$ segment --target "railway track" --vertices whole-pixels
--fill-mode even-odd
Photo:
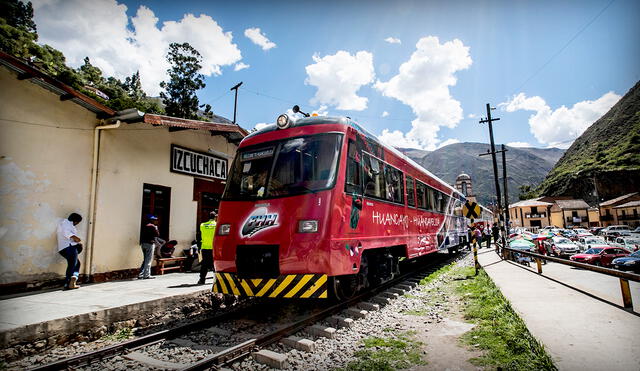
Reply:
[[[194,322],[171,329],[157,332],[100,349],[32,368],[30,370],[99,369],[168,369],[201,370],[220,367],[248,356],[303,330],[331,318],[337,327],[344,326],[344,317],[334,317],[338,313],[348,310],[352,316],[366,315],[366,310],[354,310],[355,307],[371,309],[388,303],[396,297],[415,286],[420,279],[452,261],[452,256],[443,254],[434,254],[426,259],[412,263],[402,275],[384,284],[366,291],[348,300],[337,303],[331,303],[326,300],[285,302],[269,300],[258,300],[252,305],[199,321]]]

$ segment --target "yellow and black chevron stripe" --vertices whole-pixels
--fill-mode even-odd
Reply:
[[[213,292],[242,296],[270,297],[271,298],[327,298],[327,275],[323,274],[302,274],[282,275],[277,278],[269,279],[239,279],[235,273],[220,273],[215,273],[216,279],[213,288]]]

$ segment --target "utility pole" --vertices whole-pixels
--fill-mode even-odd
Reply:
[[[502,144],[502,155],[503,177],[503,184],[505,199],[505,229],[508,234],[510,225],[509,216],[509,208],[508,185],[507,171],[506,162],[506,154],[507,150],[504,144]]]
[[[503,217],[501,213],[502,208],[501,201],[501,194],[499,182],[498,177],[498,173],[495,147],[493,133],[492,122],[500,120],[499,118],[491,118],[491,108],[489,103],[486,103],[487,118],[479,121],[479,123],[488,123],[490,138],[491,151],[493,166],[494,177],[495,187],[497,197],[497,201],[499,213],[499,225],[503,221]],[[505,245],[505,238],[506,230],[503,234],[503,248]],[[504,230],[503,226],[500,227]]]
[[[234,109],[233,123],[235,124],[236,122],[236,115],[237,103],[238,89],[243,83],[242,81],[231,88],[230,90],[235,90],[235,94]]]

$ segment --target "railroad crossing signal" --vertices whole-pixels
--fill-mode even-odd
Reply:
[[[471,202],[467,201],[463,206],[463,213],[467,218],[472,219],[478,218],[480,216],[481,212],[480,206],[475,202]]]

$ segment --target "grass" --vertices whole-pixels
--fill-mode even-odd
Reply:
[[[113,333],[105,335],[100,339],[102,340],[119,341],[126,340],[134,337],[133,330],[130,328],[123,328]]]
[[[455,282],[455,291],[464,298],[465,318],[475,323],[476,327],[462,336],[462,341],[469,345],[473,345],[480,349],[485,350],[485,355],[471,360],[474,364],[482,366],[494,366],[500,369],[509,370],[557,370],[544,348],[529,332],[526,326],[483,270],[477,276],[473,276],[474,270],[472,266],[459,269],[454,273],[469,277],[469,279]]]
[[[422,359],[422,353],[420,350],[420,342],[413,340],[414,331],[394,335],[390,338],[371,337],[363,340],[364,345],[364,349],[360,350],[355,353],[357,360],[350,362],[342,371],[387,371],[410,368],[413,365],[423,365],[427,363]]]
[[[420,281],[420,285],[426,285],[442,275],[447,273],[448,272],[454,267],[454,264],[449,264],[442,267],[436,271],[430,274],[426,277],[424,278]]]

